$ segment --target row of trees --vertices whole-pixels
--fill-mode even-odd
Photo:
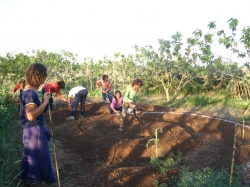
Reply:
[[[215,21],[208,24],[209,32],[204,34],[200,29],[194,31],[192,36],[188,38],[185,45],[182,40],[182,34],[178,32],[173,35],[170,40],[158,39],[159,48],[156,52],[150,45],[144,47],[134,46],[135,54],[124,56],[120,53],[115,53],[113,59],[104,58],[98,62],[94,62],[92,58],[87,58],[82,62],[77,62],[77,55],[63,50],[59,53],[48,52],[44,50],[34,50],[31,52],[15,54],[9,53],[4,56],[0,56],[0,80],[2,84],[16,82],[24,77],[25,70],[30,63],[37,62],[43,63],[48,67],[49,71],[48,81],[53,80],[63,80],[67,82],[75,82],[83,85],[92,91],[94,84],[97,79],[101,78],[102,74],[108,74],[113,84],[113,88],[121,90],[136,77],[143,79],[145,84],[144,89],[147,93],[153,93],[155,92],[165,94],[167,100],[175,99],[180,92],[187,93],[193,93],[199,91],[207,91],[219,88],[228,89],[236,93],[231,93],[233,97],[248,99],[247,93],[241,91],[240,87],[244,86],[245,90],[249,90],[248,83],[248,78],[250,65],[249,61],[250,49],[250,27],[242,28],[240,37],[236,35],[238,20],[233,18],[228,21],[230,34],[226,34],[225,30],[217,30]]]

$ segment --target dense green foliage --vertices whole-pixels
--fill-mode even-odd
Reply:
[[[25,70],[30,63],[37,62],[43,63],[48,67],[49,73],[47,81],[63,80],[68,84],[84,85],[90,91],[95,90],[95,81],[101,78],[103,74],[108,74],[113,90],[119,90],[124,91],[126,85],[130,83],[135,77],[141,78],[145,84],[143,88],[145,93],[150,94],[164,94],[167,102],[174,100],[181,94],[193,94],[199,92],[207,92],[222,89],[227,90],[230,94],[230,98],[234,98],[246,100],[250,99],[250,89],[248,85],[249,79],[249,55],[250,27],[243,28],[240,36],[236,36],[238,20],[233,18],[228,21],[228,26],[231,33],[228,34],[223,30],[216,29],[215,21],[208,23],[209,33],[204,33],[198,29],[194,31],[192,36],[188,38],[184,45],[181,33],[177,32],[168,40],[158,39],[159,47],[157,52],[149,45],[144,47],[134,46],[135,54],[125,56],[120,53],[114,53],[114,57],[112,60],[105,57],[97,62],[94,62],[92,58],[88,58],[81,62],[77,62],[77,54],[65,51],[58,53],[48,52],[44,50],[34,50],[25,54],[21,53],[17,54],[10,53],[5,56],[0,56],[0,82],[5,85],[8,92],[11,92],[11,87],[6,86],[17,83],[20,79],[25,77]]]
[[[236,170],[234,179],[231,185],[229,185],[229,172],[225,171],[226,170],[216,171],[210,168],[204,168],[203,170],[199,170],[194,172],[190,172],[187,168],[182,168],[182,172],[180,178],[180,179],[177,184],[176,187],[191,187],[189,186],[196,187],[201,187],[199,186],[206,187],[212,187],[216,186],[225,187],[244,187],[244,185],[242,185],[242,173],[240,167]]]
[[[22,130],[21,126],[18,121],[18,106],[11,100],[10,96],[1,90],[0,91],[0,120],[1,118],[0,127],[0,186],[17,186],[19,179],[21,163],[22,153],[21,154],[22,148]]]

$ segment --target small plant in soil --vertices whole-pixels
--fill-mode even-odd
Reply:
[[[160,149],[158,147],[159,142],[158,133],[162,133],[163,131],[163,129],[161,128],[157,128],[154,130],[155,138],[151,138],[150,141],[149,139],[146,145],[147,149],[152,142],[153,144],[154,149],[155,147],[155,156],[157,159],[160,152]]]
[[[158,157],[160,151],[160,153],[162,153],[158,147],[159,141],[158,135],[159,131],[161,133],[163,132],[162,128],[156,128],[155,131],[155,138],[150,139],[147,143],[146,145],[147,149],[149,145],[152,141],[153,142],[155,150],[155,156],[151,156],[150,159],[150,163],[153,167],[154,168],[158,170],[161,174],[166,175],[169,170],[171,170],[181,162],[183,158],[182,159],[182,154],[179,150],[178,153],[175,155],[174,153],[170,153],[165,160]],[[167,186],[167,184],[165,183],[159,184],[159,182],[158,180],[154,180],[153,183],[154,186],[161,187]],[[170,176],[170,179],[167,175],[165,178],[165,180],[169,183],[171,183],[171,181],[176,181],[176,177],[172,176]]]

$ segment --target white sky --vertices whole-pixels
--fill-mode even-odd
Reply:
[[[235,18],[239,20],[239,33],[246,26],[250,26],[249,11],[250,0],[149,0],[45,0],[0,0],[0,55],[5,56],[6,52],[25,52],[34,49],[44,49],[49,52],[60,52],[61,49],[78,54],[80,63],[86,57],[94,58],[94,62],[100,59],[105,55],[112,60],[114,52],[120,52],[125,55],[134,53],[133,45],[144,46],[151,44],[156,51],[158,50],[158,39],[170,39],[177,31],[182,33],[184,39],[191,36],[193,31],[196,29],[206,30],[209,22],[216,21],[218,28],[225,30],[228,28],[227,21],[231,18]]]

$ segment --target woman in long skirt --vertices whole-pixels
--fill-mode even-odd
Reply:
[[[44,118],[43,113],[44,109],[49,102],[51,96],[48,92],[43,95],[43,101],[41,104],[37,91],[40,85],[43,84],[47,76],[47,67],[39,63],[35,63],[30,65],[26,71],[26,85],[24,90],[22,96],[20,103],[20,118],[23,129],[23,148],[22,171],[21,176],[23,181],[33,184],[38,184],[44,181],[46,181],[48,184],[56,182],[51,164],[48,142],[50,138],[50,134],[48,130],[44,127]]]

